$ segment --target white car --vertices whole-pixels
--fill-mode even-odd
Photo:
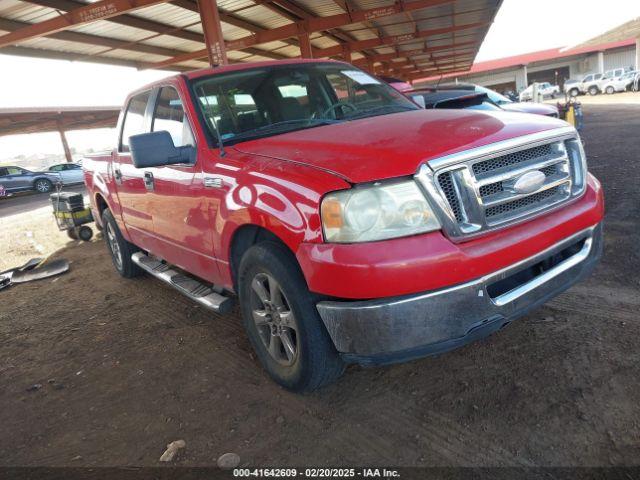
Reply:
[[[83,171],[81,165],[74,163],[63,163],[55,165],[49,167],[48,170],[50,172],[59,174],[63,185],[75,184],[79,183],[83,183],[84,179]]]
[[[556,85],[552,85],[548,82],[542,82],[538,84],[538,92],[544,97],[548,97],[555,98],[560,92],[560,88]],[[520,93],[519,98],[521,102],[533,100],[533,84],[532,84]]]
[[[638,72],[632,71],[624,74],[618,77],[610,78],[603,78],[601,85],[601,89],[604,93],[611,94],[618,92],[623,92],[627,90],[631,85],[632,87]]]

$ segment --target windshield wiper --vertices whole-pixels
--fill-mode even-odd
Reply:
[[[299,125],[303,128],[308,128],[317,126],[333,124],[342,122],[340,120],[328,119],[309,119],[298,119],[282,121],[249,130],[227,137],[228,140],[235,140],[240,138],[249,137],[273,131],[277,131],[281,130],[285,127],[293,125]]]
[[[391,105],[384,105],[364,110],[352,115],[345,116],[344,119],[349,120],[368,117],[386,113],[394,113],[393,110],[402,111],[407,111],[420,110],[420,108],[407,105],[397,105],[393,104]]]

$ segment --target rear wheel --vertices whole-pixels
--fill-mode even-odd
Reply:
[[[105,227],[104,237],[114,266],[120,275],[126,278],[132,278],[140,275],[143,271],[131,260],[131,255],[139,250],[136,246],[124,239],[114,218],[111,212],[108,209],[103,212],[103,223]]]
[[[34,189],[40,193],[47,193],[51,191],[53,187],[53,186],[52,182],[47,179],[39,179],[34,182]]]
[[[274,380],[285,388],[299,392],[311,391],[336,380],[344,372],[344,365],[329,336],[316,309],[317,298],[309,291],[293,255],[284,247],[274,242],[266,242],[250,247],[240,262],[238,281],[239,298],[245,329],[258,358],[265,369]]]
[[[598,87],[594,86],[590,86],[588,90],[588,93],[593,96],[598,94],[599,92],[599,91]]]
[[[606,92],[608,94],[613,94],[615,91],[613,87],[612,86],[608,86],[610,87],[607,87]]]

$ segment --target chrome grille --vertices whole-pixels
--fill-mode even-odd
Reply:
[[[462,239],[524,220],[549,209],[558,206],[583,193],[586,186],[586,166],[582,149],[574,129],[567,127],[550,132],[544,132],[479,148],[433,161],[427,166],[423,166],[416,178],[434,201],[437,213],[441,216],[444,230],[453,239]],[[545,174],[541,179],[533,175],[523,176],[537,171]],[[534,181],[527,185],[525,179]]]
[[[540,146],[506,155],[473,164],[473,173],[477,176],[499,169],[512,166],[517,164],[547,156],[552,155],[552,145],[542,145]]]
[[[553,188],[507,203],[488,208],[485,210],[485,214],[488,219],[505,213],[512,212],[529,207],[529,206],[537,204],[545,200],[553,197],[557,195],[562,195],[561,187],[553,187]]]
[[[460,205],[458,201],[458,196],[455,190],[451,174],[450,172],[446,172],[438,177],[439,184],[452,210],[457,221],[462,221],[463,219],[461,212]]]

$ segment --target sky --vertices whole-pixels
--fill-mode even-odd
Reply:
[[[523,0],[505,0],[481,48],[476,62],[552,48],[575,45],[634,18],[640,17],[640,0],[537,0],[530,2]],[[0,107],[121,105],[129,91],[173,73],[157,71],[140,71],[130,68],[84,63],[0,55]],[[22,154],[27,155],[49,153],[62,154],[62,147],[57,133],[0,137],[0,161]],[[80,152],[92,147],[96,151],[111,147],[114,135],[111,129],[69,132],[68,139],[71,146]]]

